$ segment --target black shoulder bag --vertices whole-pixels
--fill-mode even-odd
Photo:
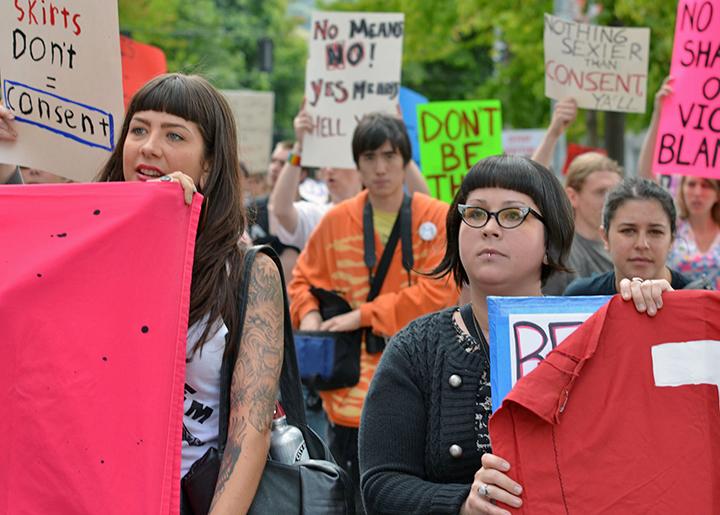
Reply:
[[[355,515],[354,488],[345,471],[336,464],[326,444],[307,426],[304,408],[282,267],[277,254],[268,246],[255,246],[247,249],[243,266],[243,276],[240,295],[240,313],[238,330],[233,332],[233,338],[227,340],[221,369],[220,420],[218,443],[219,449],[212,448],[199,460],[195,462],[181,482],[182,486],[181,515],[204,515],[208,513],[214,492],[226,443],[229,417],[231,380],[242,336],[251,270],[256,254],[260,251],[272,258],[280,272],[284,301],[284,356],[280,380],[280,398],[289,423],[299,428],[304,436],[310,460],[290,465],[278,462],[268,458],[261,480],[248,513],[254,515],[275,513],[290,514],[342,514]]]

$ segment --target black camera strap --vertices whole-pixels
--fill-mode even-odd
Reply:
[[[405,193],[400,210],[397,216],[377,267],[376,272],[373,276],[373,270],[377,262],[375,250],[375,236],[372,205],[367,201],[364,208],[363,219],[364,261],[368,268],[370,289],[367,298],[368,303],[378,296],[390,266],[398,241],[401,240],[402,258],[402,264],[408,275],[408,284],[410,284],[410,272],[414,264],[411,228],[412,223],[411,210],[411,196]]]

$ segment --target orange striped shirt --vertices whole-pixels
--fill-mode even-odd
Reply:
[[[449,278],[438,280],[411,271],[409,275],[402,267],[401,245],[398,244],[379,295],[371,302],[366,302],[370,286],[368,272],[363,259],[363,212],[368,193],[364,191],[356,196],[336,206],[327,213],[316,228],[297,261],[289,287],[293,325],[297,328],[301,320],[311,311],[319,309],[317,301],[310,291],[311,286],[337,292],[355,309],[360,309],[362,327],[371,327],[374,333],[388,337],[393,335],[409,322],[422,315],[456,304],[458,299],[458,288]],[[414,270],[427,273],[439,263],[445,250],[445,221],[448,205],[422,194],[415,193],[412,200],[412,231]],[[360,382],[353,387],[321,392],[326,412],[333,423],[348,427],[358,427],[363,404],[381,354],[367,354],[363,344]],[[375,247],[378,263],[385,247],[376,233]],[[433,226],[436,233],[431,239]]]

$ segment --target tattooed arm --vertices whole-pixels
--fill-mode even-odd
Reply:
[[[283,299],[279,272],[273,261],[265,255],[259,253],[254,262],[250,280],[247,311],[236,365],[233,374],[230,401],[230,415],[227,442],[210,512],[213,515],[246,513],[253,499],[265,465],[269,444],[271,423],[278,391],[278,384],[283,358]]]

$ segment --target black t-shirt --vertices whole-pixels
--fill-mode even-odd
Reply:
[[[585,278],[579,278],[573,281],[565,290],[563,295],[568,296],[608,295],[613,295],[618,293],[615,286],[615,275],[614,270],[603,274],[598,274]],[[683,289],[691,282],[689,278],[680,273],[670,269],[671,275],[671,287],[676,290]]]

